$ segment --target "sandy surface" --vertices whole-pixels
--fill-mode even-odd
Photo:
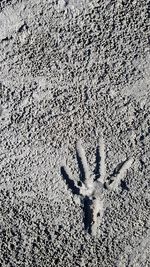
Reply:
[[[150,72],[149,37],[150,28],[148,18],[149,7],[148,0],[127,1],[115,0],[87,1],[71,0],[22,0],[0,1],[0,266],[5,267],[60,266],[105,267],[148,267],[150,263],[150,256],[149,181],[150,175],[149,161],[150,155],[149,137],[150,129]]]

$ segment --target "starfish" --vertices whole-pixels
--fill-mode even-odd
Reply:
[[[96,170],[96,174],[91,174],[84,149],[82,145],[81,140],[77,141],[76,146],[77,158],[81,174],[81,179],[77,182],[71,179],[73,176],[69,167],[67,165],[65,160],[61,167],[61,173],[68,186],[71,190],[73,195],[77,195],[83,205],[84,215],[84,225],[86,231],[94,236],[97,234],[98,222],[99,221],[101,222],[103,217],[104,211],[104,199],[105,193],[104,195],[105,190],[112,191],[117,189],[120,183],[126,172],[130,167],[133,162],[133,158],[127,158],[123,163],[119,164],[119,168],[115,168],[112,176],[106,177],[106,167],[105,160],[106,162],[105,145],[102,134],[99,139],[97,151]]]

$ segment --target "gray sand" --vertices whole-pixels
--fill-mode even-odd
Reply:
[[[149,166],[150,150],[149,142],[150,124],[150,65],[149,42],[150,25],[148,20],[150,5],[148,0],[90,0],[8,0],[1,0],[0,6],[0,167],[0,266],[5,267],[59,266],[106,267],[150,267],[150,242],[149,187],[150,170]]]

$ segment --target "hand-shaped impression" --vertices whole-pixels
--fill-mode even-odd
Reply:
[[[125,173],[129,168],[134,160],[131,157],[122,163],[118,170],[116,171],[117,167],[110,179],[106,178],[105,152],[105,146],[103,137],[102,135],[99,139],[98,149],[97,150],[96,171],[96,175],[91,175],[89,169],[84,149],[81,144],[81,140],[78,141],[76,145],[77,157],[80,170],[82,174],[82,178],[78,183],[78,185],[71,179],[72,175],[70,170],[68,166],[64,163],[62,167],[61,166],[61,171],[62,175],[66,182],[69,188],[71,188],[73,194],[79,195],[82,205],[83,203],[84,216],[84,220],[85,230],[86,230],[93,235],[96,235],[98,224],[98,220],[102,220],[103,215],[104,211],[104,190],[115,190],[118,186]]]

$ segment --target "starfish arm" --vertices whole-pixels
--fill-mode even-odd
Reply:
[[[84,181],[87,188],[91,187],[92,183],[91,179],[89,178],[91,178],[89,168],[87,161],[87,158],[86,157],[84,148],[82,147],[81,140],[79,140],[76,145],[77,153],[79,158],[80,158],[84,173],[84,177],[85,181]]]
[[[126,172],[131,166],[133,162],[133,158],[128,158],[124,163],[118,172],[118,173],[116,176],[112,176],[111,179],[111,181],[107,183],[106,187],[111,190],[115,190],[118,186],[121,180],[124,176]]]

